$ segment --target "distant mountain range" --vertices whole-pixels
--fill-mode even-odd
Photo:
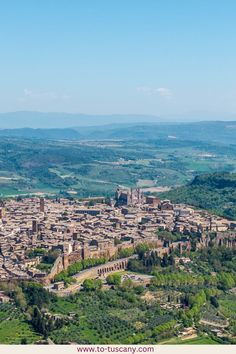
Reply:
[[[75,140],[93,140],[118,139],[122,140],[129,139],[137,140],[154,139],[160,139],[175,140],[177,143],[179,140],[198,141],[202,141],[211,143],[234,144],[236,145],[236,121],[216,121],[188,123],[166,123],[160,121],[155,123],[148,122],[146,123],[136,123],[122,122],[119,124],[113,124],[90,126],[81,126],[61,128],[30,128],[4,129],[0,130],[0,136],[9,137],[26,138]],[[61,118],[60,124],[65,124],[65,118]],[[1,116],[0,118],[0,125],[1,123]]]
[[[122,114],[100,115],[95,115],[71,113],[54,112],[20,111],[15,112],[0,113],[0,129],[16,129],[23,128],[46,129],[50,128],[51,129],[57,128],[58,129],[75,127],[96,126],[119,124],[153,124],[160,123],[167,124],[171,122],[174,123],[179,122],[186,123],[204,121],[232,121],[236,120],[236,116],[223,113],[201,112],[191,112],[180,115],[157,116],[153,115],[135,114]]]
[[[42,112],[22,111],[18,111],[18,112],[0,113],[0,129],[38,128],[44,129],[49,128],[65,128],[85,126],[96,126],[110,124],[115,124],[119,123],[123,124],[132,123],[154,123],[159,122],[162,120],[156,116],[146,115],[91,115],[82,114],[62,113]]]

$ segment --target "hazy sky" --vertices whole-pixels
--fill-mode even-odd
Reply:
[[[230,0],[42,0],[38,1],[26,0],[0,0],[0,112],[23,110],[60,111],[100,114],[119,113],[133,113],[162,115],[177,115],[189,112],[213,112],[230,114],[236,113],[236,0]]]

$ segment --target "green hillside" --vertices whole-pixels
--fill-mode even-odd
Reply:
[[[214,173],[212,174],[206,174],[195,177],[193,181],[189,184],[185,186],[178,188],[172,190],[168,192],[161,195],[162,198],[168,198],[173,202],[180,203],[184,203],[209,210],[221,215],[225,216],[229,218],[236,219],[236,173]]]

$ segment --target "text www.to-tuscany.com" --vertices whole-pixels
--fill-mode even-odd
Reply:
[[[154,352],[154,347],[148,346],[79,346],[81,347],[77,347],[77,351],[81,353],[107,353],[105,352],[114,353],[132,353],[130,354],[139,353],[150,353]]]

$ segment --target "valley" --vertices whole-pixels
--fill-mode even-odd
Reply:
[[[155,140],[115,140],[89,141],[51,140],[16,138],[3,137],[0,142],[0,193],[1,197],[33,195],[40,193],[47,195],[53,195],[58,194],[62,196],[79,198],[104,195],[108,197],[112,196],[117,186],[128,187],[139,187],[150,193],[166,191],[170,188],[181,186],[191,182],[196,175],[217,172],[236,172],[236,146],[232,146],[201,142],[185,141],[176,141],[171,139]]]

